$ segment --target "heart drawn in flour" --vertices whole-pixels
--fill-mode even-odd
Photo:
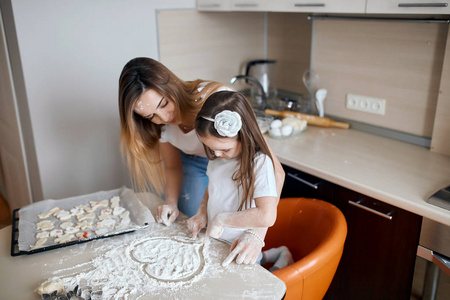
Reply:
[[[171,237],[157,237],[155,238],[150,238],[135,245],[131,252],[131,257],[136,261],[142,263],[144,272],[153,278],[164,281],[185,281],[191,279],[201,272],[204,266],[204,259],[202,251],[203,247],[203,243],[195,243],[191,240],[185,240],[181,238]]]

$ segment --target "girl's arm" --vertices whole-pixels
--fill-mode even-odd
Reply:
[[[255,199],[255,203],[256,207],[243,210],[244,211],[235,212],[219,213],[210,221],[207,229],[206,236],[210,236],[216,238],[220,237],[223,231],[223,227],[252,228],[266,228],[271,226],[275,223],[277,212],[277,208],[278,198],[269,196],[265,197],[260,197]]]
[[[183,179],[181,156],[178,149],[169,143],[160,143],[160,150],[164,162],[166,186],[165,199],[165,204],[158,207],[158,213],[157,211],[156,222],[163,223],[167,226],[170,226],[175,220],[179,214],[177,206],[178,202],[178,198],[180,193]]]

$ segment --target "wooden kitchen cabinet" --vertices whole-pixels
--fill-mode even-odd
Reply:
[[[342,211],[346,219],[348,227],[348,232],[343,254],[338,268],[324,300],[361,299],[367,300],[374,299],[392,300],[410,299],[411,290],[414,267],[421,226],[422,217],[404,210],[334,184],[283,165],[286,174],[286,178],[281,197],[309,197],[316,198],[330,202]],[[300,182],[288,174],[293,174],[302,179]],[[308,185],[301,181],[307,181]],[[317,184],[317,188],[312,187]]]
[[[339,186],[335,186],[335,192],[334,203],[343,213],[347,220],[348,232],[341,261],[325,299],[382,299],[409,300],[410,298],[416,255],[420,232],[422,217],[385,203]]]
[[[408,14],[450,14],[449,0],[435,1],[437,0],[367,0],[367,4],[366,13],[385,13]]]
[[[366,0],[343,0],[339,1],[331,0],[280,0],[276,1],[273,1],[272,11],[283,12],[307,12],[330,13],[364,13],[366,6]]]
[[[329,182],[287,166],[283,164],[283,168],[285,172],[285,181],[280,198],[297,197],[315,198],[331,202],[333,201],[334,193],[334,185]]]

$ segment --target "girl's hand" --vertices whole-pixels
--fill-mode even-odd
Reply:
[[[197,213],[197,214],[187,220],[187,225],[188,229],[192,234],[192,238],[194,239],[196,238],[198,233],[206,226],[207,222],[207,215],[205,214],[201,214]]]
[[[223,261],[222,266],[227,267],[236,257],[236,264],[254,264],[260,254],[263,247],[262,240],[259,239],[254,235],[247,232],[244,232],[239,238],[235,240],[230,250],[231,251],[227,258]]]
[[[170,204],[165,204],[161,206],[158,206],[158,209],[156,217],[156,221],[165,225],[169,227],[176,219],[179,215],[179,211],[176,205]]]
[[[212,220],[208,223],[208,225],[205,237],[207,238],[210,236],[217,239],[218,238],[222,235],[224,228],[223,224],[223,220],[226,215],[222,213],[218,213],[220,214],[215,215]]]

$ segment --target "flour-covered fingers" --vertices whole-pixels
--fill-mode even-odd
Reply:
[[[156,219],[158,223],[162,223],[167,226],[169,226],[175,221],[179,214],[178,208],[174,205],[170,204],[166,205],[167,204],[158,207],[158,215]]]
[[[238,257],[240,250],[241,252],[241,247],[239,245],[234,248],[223,262],[222,265],[223,267],[227,267],[236,257],[237,255]]]

